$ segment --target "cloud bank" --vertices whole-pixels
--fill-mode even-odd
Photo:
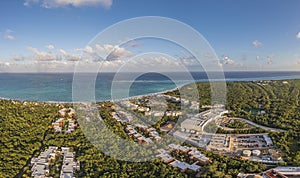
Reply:
[[[111,0],[25,0],[24,2],[24,6],[30,6],[35,4],[39,4],[41,7],[48,8],[62,8],[71,6],[74,7],[94,6],[101,6],[106,8],[110,8],[112,5],[113,1]]]

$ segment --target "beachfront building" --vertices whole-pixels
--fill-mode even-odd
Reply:
[[[136,104],[132,103],[128,100],[123,100],[119,102],[119,104],[127,109],[133,110],[137,110],[139,106]]]
[[[124,123],[130,123],[133,119],[132,115],[131,114],[124,111],[119,110],[116,112],[112,112],[111,114],[114,119],[119,122]]]
[[[179,102],[182,100],[180,98],[173,96],[162,94],[158,94],[157,96],[158,98],[162,98],[169,101],[174,102]]]

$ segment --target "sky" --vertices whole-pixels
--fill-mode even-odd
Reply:
[[[200,43],[205,44],[212,47],[213,51],[204,51],[202,47],[198,47],[200,52],[212,61],[212,65],[217,65],[224,70],[253,70],[258,71],[281,70],[285,71],[289,70],[298,71],[300,67],[300,0],[294,0],[285,1],[279,0],[196,0],[96,0],[1,0],[0,5],[0,72],[53,72],[72,71],[78,62],[83,62],[92,66],[104,64],[103,70],[108,71],[119,70],[120,66],[128,66],[129,61],[134,65],[142,66],[154,64],[152,67],[160,67],[167,70],[179,70],[176,66],[184,65],[190,70],[201,70],[192,52],[188,50],[181,44],[175,44],[171,41],[153,38],[135,39],[126,36],[120,37],[119,41],[130,41],[125,44],[112,42],[101,43],[103,39],[95,38],[100,32],[117,23],[128,19],[145,16],[155,16],[171,18],[183,23],[197,31],[202,35],[203,39]],[[196,44],[190,34],[182,34],[179,28],[170,28],[165,31],[176,32],[175,38],[180,37],[185,38]],[[129,28],[134,32],[144,29],[138,25]],[[155,24],[151,27],[153,31],[160,29],[160,24]],[[136,70],[140,67],[133,68],[128,67],[128,70]],[[217,57],[210,57],[215,53]]]

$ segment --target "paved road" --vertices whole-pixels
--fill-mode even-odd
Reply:
[[[261,129],[277,132],[285,132],[286,130],[275,128],[268,127],[260,125],[251,121],[241,118],[232,118],[230,119],[234,119],[242,121],[247,123],[256,127],[263,128]],[[231,128],[225,127],[221,127],[225,130],[236,130]],[[247,130],[245,129],[239,129],[242,130]]]

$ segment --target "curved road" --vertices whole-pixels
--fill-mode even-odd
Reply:
[[[275,132],[285,132],[286,130],[275,128],[268,127],[260,125],[251,121],[241,118],[237,118],[235,117],[233,118],[229,118],[232,119],[239,120],[247,123],[256,127],[262,128],[262,129]],[[228,127],[223,127],[219,126],[223,129],[226,130],[234,130],[236,129],[226,128]],[[242,130],[246,130],[244,129],[239,129]]]

